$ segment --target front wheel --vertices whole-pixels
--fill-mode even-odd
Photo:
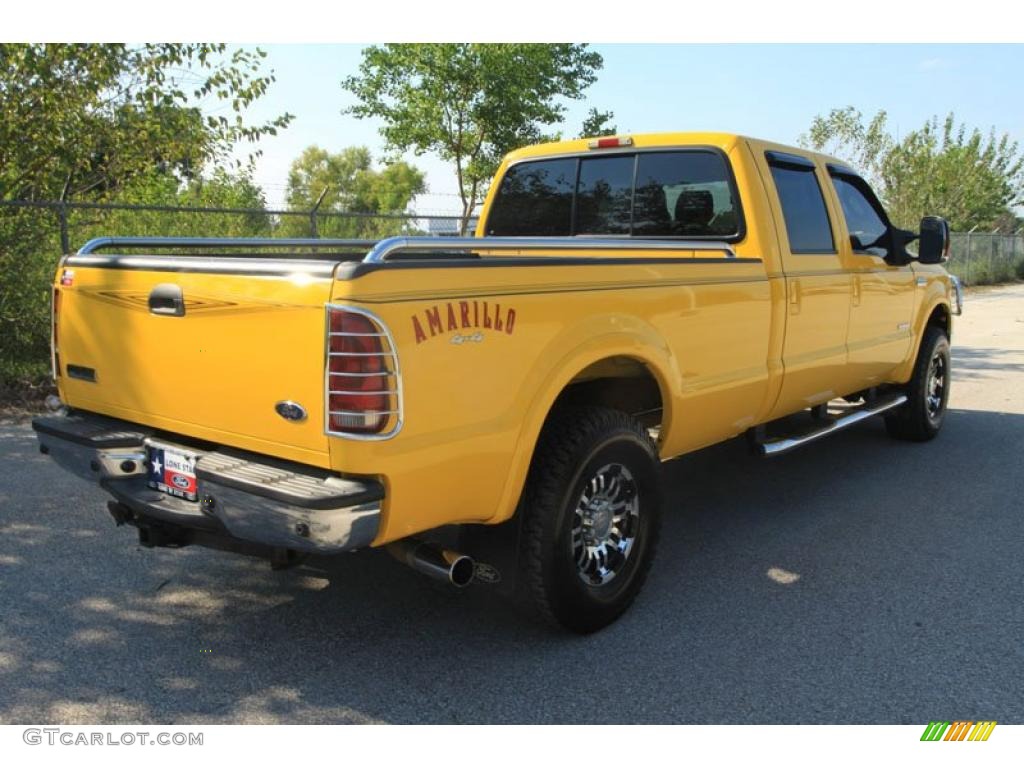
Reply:
[[[907,404],[886,415],[886,426],[890,435],[898,439],[922,442],[930,440],[936,436],[944,420],[950,391],[951,375],[950,344],[946,333],[936,326],[928,326],[925,330],[911,380],[906,386]]]
[[[558,412],[545,427],[531,468],[524,496],[520,565],[521,574],[537,612],[549,622],[578,633],[591,633],[613,622],[628,608],[642,587],[653,559],[661,521],[660,461],[654,444],[644,427],[625,413],[606,408],[586,407]]]

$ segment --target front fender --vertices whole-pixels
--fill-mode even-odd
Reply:
[[[487,521],[498,524],[512,517],[516,509],[541,430],[557,398],[579,373],[594,363],[613,357],[626,357],[644,364],[658,383],[663,405],[662,431],[668,433],[676,416],[673,405],[674,395],[681,390],[681,371],[677,360],[661,335],[651,326],[635,316],[615,314],[592,317],[565,330],[537,355],[538,360],[551,362],[546,365],[536,366],[528,378],[516,410],[524,415],[504,488],[495,515]]]
[[[923,337],[924,331],[933,312],[939,307],[943,307],[949,320],[951,332],[952,316],[949,293],[950,289],[948,281],[938,280],[931,280],[924,290],[918,309],[913,321],[914,340],[908,357],[902,364],[895,369],[892,375],[895,382],[900,383],[905,383],[910,380]]]

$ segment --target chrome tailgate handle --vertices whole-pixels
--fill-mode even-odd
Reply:
[[[150,312],[154,314],[180,317],[185,315],[185,306],[181,286],[174,284],[165,283],[156,285],[149,294],[148,301]]]

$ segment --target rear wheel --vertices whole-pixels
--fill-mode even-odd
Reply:
[[[905,389],[909,401],[898,409],[886,415],[886,426],[890,436],[900,439],[920,442],[930,440],[936,436],[944,421],[950,390],[950,348],[948,338],[941,328],[929,325],[925,331],[912,377]]]
[[[520,560],[521,575],[535,610],[549,622],[579,633],[591,633],[613,622],[628,608],[642,587],[653,560],[661,519],[660,461],[654,444],[643,426],[624,413],[607,408],[585,407],[558,412],[544,428],[525,489]]]

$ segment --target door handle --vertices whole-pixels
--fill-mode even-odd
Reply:
[[[150,293],[148,299],[149,311],[154,314],[180,317],[185,315],[185,306],[181,287],[179,285],[166,283],[155,286]]]
[[[789,284],[789,304],[791,314],[798,314],[800,311],[801,299],[801,287],[798,279],[792,279]]]
[[[861,289],[862,291],[861,278],[858,274],[853,276],[852,295],[852,302],[853,306],[859,306],[861,299]]]

